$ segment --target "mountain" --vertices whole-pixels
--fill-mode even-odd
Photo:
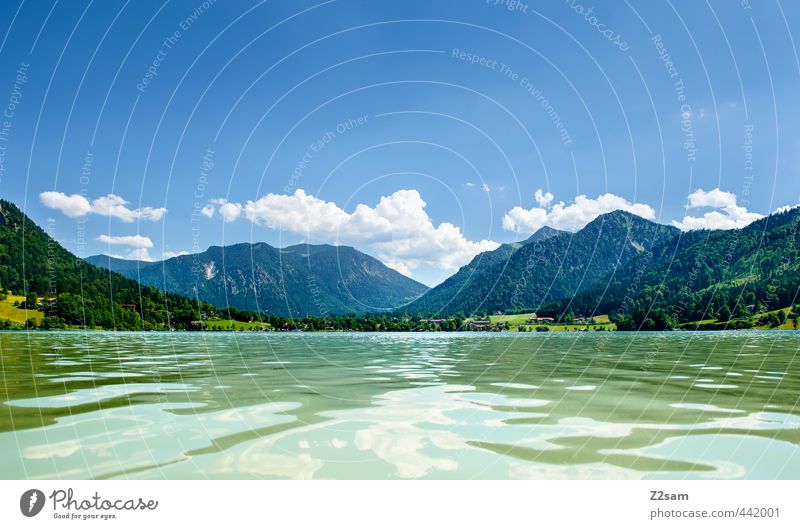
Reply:
[[[257,310],[276,315],[298,316],[377,312],[398,307],[411,301],[427,291],[427,287],[389,268],[378,260],[347,246],[315,245],[302,244],[279,249],[264,243],[243,243],[224,247],[214,246],[199,254],[178,256],[161,262],[137,262],[100,255],[87,258],[87,262],[116,271],[143,284],[187,296],[194,297],[218,306],[231,306],[244,310]]]
[[[410,313],[468,314],[510,310],[536,309],[574,296],[578,293],[602,284],[620,267],[665,242],[674,239],[681,232],[676,228],[655,223],[624,211],[616,211],[598,217],[575,234],[544,228],[522,243],[504,245],[494,251],[481,253],[453,276],[402,309]]]
[[[569,311],[586,315],[609,313],[623,328],[648,330],[673,326],[680,323],[722,318],[746,318],[753,314],[772,311],[797,303],[800,284],[800,207],[766,217],[740,229],[691,231],[665,241],[621,267],[605,284],[589,289],[572,299],[566,299],[548,308],[555,312]]]
[[[199,320],[201,311],[211,312],[214,308],[177,295],[163,293],[154,288],[142,286],[127,277],[86,263],[68,251],[10,202],[0,199],[0,287],[18,294],[29,295],[33,298],[44,298],[46,315],[42,325],[49,328],[70,325],[126,330],[143,330],[180,328],[190,328],[193,321]]]
[[[102,254],[85,258],[85,261],[95,266],[113,271],[124,275],[127,272],[134,271],[142,267],[151,265],[154,263],[149,261],[132,260],[114,257]]]
[[[544,226],[538,230],[527,239],[521,243],[522,245],[530,243],[540,242],[555,236],[566,234],[569,232],[555,229],[548,226]]]
[[[458,312],[471,313],[470,309],[463,306],[466,300],[473,297],[472,291],[485,291],[487,283],[494,285],[494,277],[498,274],[502,274],[504,267],[515,252],[527,244],[541,241],[566,233],[549,227],[543,227],[526,240],[522,242],[503,244],[494,250],[481,253],[473,258],[471,262],[461,268],[452,276],[439,285],[428,291],[428,293],[414,302],[401,309],[410,313],[439,312],[454,313]],[[452,299],[456,301],[451,306],[447,302]]]

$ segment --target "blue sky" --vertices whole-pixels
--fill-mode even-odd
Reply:
[[[280,247],[305,241],[349,244],[430,285],[440,282],[481,251],[524,238],[544,223],[574,231],[603,211],[621,208],[686,229],[741,226],[782,206],[800,204],[799,38],[800,6],[793,2],[621,2],[411,1],[211,1],[131,2],[2,2],[0,103],[6,115],[0,127],[0,195],[20,205],[69,249],[83,257],[100,252],[154,259],[222,244],[261,240]]]

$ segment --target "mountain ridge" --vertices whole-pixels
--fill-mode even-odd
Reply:
[[[608,276],[622,262],[662,241],[679,233],[677,228],[649,221],[630,213],[619,210],[599,216],[575,233],[552,230],[538,238],[536,233],[525,244],[502,246],[496,250],[480,254],[453,276],[402,309],[411,312],[440,313],[444,314],[457,313],[469,314],[540,307],[570,296]]]
[[[156,262],[133,262],[102,256],[87,256],[87,262],[115,270],[143,283],[181,294],[196,297],[218,306],[232,306],[242,310],[257,310],[279,315],[295,316],[378,312],[397,308],[427,291],[428,287],[389,268],[378,260],[349,246],[300,244],[279,248],[261,242],[257,243],[239,243],[227,246],[210,246],[205,252],[179,256]]]

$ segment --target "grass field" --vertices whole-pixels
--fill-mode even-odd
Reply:
[[[520,325],[525,323],[529,319],[535,317],[535,313],[525,313],[527,314],[503,315],[494,315],[489,317],[489,321],[492,323],[507,323],[510,325]]]
[[[616,326],[610,321],[607,315],[594,316],[595,324],[589,324],[545,325],[550,332],[581,331],[585,329],[592,331],[596,329],[610,331],[615,330]],[[525,313],[527,314],[504,315],[494,315],[489,317],[490,323],[507,323],[512,331],[518,331],[519,327],[524,327],[530,330],[535,330],[536,325],[531,325],[524,323],[528,320],[535,317],[535,313]]]
[[[27,319],[32,318],[37,321],[37,323],[41,321],[44,315],[42,312],[38,311],[21,309],[13,306],[14,301],[20,302],[24,301],[26,297],[9,294],[5,300],[0,301],[0,319],[9,320],[16,323],[24,324]]]
[[[208,330],[227,330],[244,331],[268,329],[271,327],[268,323],[256,322],[244,322],[233,320],[207,320],[203,322]]]

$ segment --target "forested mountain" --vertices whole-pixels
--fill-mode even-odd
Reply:
[[[259,310],[270,314],[296,317],[353,313],[373,313],[395,308],[411,301],[426,291],[427,287],[387,267],[378,260],[347,246],[316,245],[302,244],[280,249],[265,243],[244,243],[225,247],[213,246],[201,254],[178,256],[158,263],[132,262],[100,255],[87,258],[88,262],[115,270],[146,285],[200,299],[218,306],[231,306],[245,310]]]
[[[800,281],[800,207],[756,221],[742,229],[690,231],[656,245],[651,253],[644,253],[622,267],[606,281],[572,299],[565,299],[547,308],[555,314],[568,312],[587,315],[608,313],[624,328],[653,329],[671,327],[678,323],[715,319],[722,321],[780,309],[796,303]]]
[[[212,311],[213,307],[173,294],[164,294],[154,288],[141,286],[134,281],[116,273],[96,267],[71,254],[10,202],[0,199],[0,287],[23,295],[44,298],[46,304],[44,326],[59,326],[64,324],[121,329],[155,329],[188,328],[198,319],[201,311]]]
[[[470,314],[512,310],[536,309],[574,296],[579,293],[603,284],[618,268],[680,234],[677,228],[651,222],[627,212],[615,211],[598,217],[575,234],[544,228],[523,243],[502,246],[494,251],[480,254],[453,276],[404,308],[408,313]]]

